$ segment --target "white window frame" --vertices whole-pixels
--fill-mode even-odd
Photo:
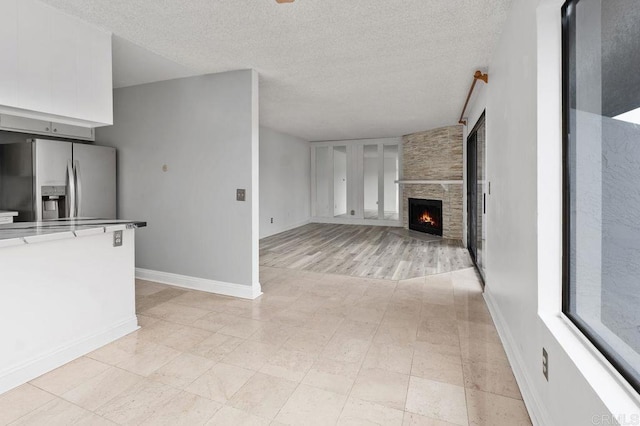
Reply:
[[[538,214],[538,316],[611,412],[628,414],[637,412],[640,401],[639,395],[602,354],[562,312],[562,217],[562,172],[563,168],[562,153],[562,49],[561,9],[565,0],[541,0],[537,12],[537,204],[544,207],[544,214]],[[548,220],[553,216],[557,220]]]

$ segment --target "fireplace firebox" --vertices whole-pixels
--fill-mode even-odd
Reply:
[[[442,219],[442,200],[430,200],[409,198],[408,201],[409,205],[408,216],[409,229],[440,236],[443,234]]]

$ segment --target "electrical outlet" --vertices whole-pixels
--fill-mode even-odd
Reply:
[[[548,362],[548,354],[545,348],[543,348],[542,353],[542,371],[545,378],[548,382],[549,378],[548,376],[549,372],[548,367],[549,367]]]
[[[113,240],[113,245],[114,247],[118,247],[122,246],[123,240],[123,231],[121,230],[116,230],[118,231],[114,231]]]
[[[237,201],[245,201],[246,193],[245,189],[237,189],[236,196]]]

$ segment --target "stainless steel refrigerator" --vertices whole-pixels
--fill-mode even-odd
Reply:
[[[31,139],[26,142],[0,145],[0,210],[18,211],[17,221],[38,221],[62,218],[85,217],[111,219],[116,219],[116,150],[112,148],[79,143],[39,139]]]

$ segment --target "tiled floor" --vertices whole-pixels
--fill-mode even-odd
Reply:
[[[377,424],[388,425],[530,425],[517,385],[481,295],[480,285],[472,269],[402,281],[376,280],[263,267],[261,273],[264,295],[252,302],[142,282],[137,283],[140,330],[0,396],[0,424],[65,425],[202,425],[334,425]]]

